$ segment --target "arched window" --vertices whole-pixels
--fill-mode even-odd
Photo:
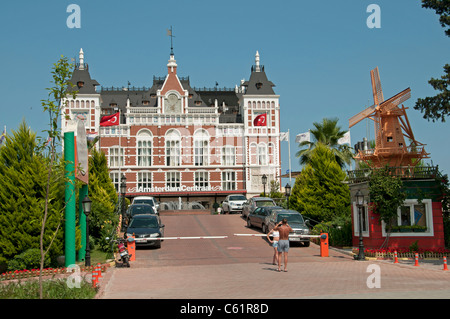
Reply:
[[[143,167],[153,166],[152,165],[152,143],[153,137],[150,131],[146,129],[145,129],[138,131],[136,141],[137,141],[136,145],[137,149],[136,155],[137,153],[137,165]]]
[[[194,165],[197,166],[204,166],[208,165],[209,143],[209,135],[206,130],[202,129],[198,129],[194,134]]]
[[[177,130],[172,129],[167,132],[165,137],[166,147],[166,166],[180,166],[181,162],[181,136],[178,130]]]

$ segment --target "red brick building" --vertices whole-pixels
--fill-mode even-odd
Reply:
[[[127,182],[127,197],[142,195],[154,196],[162,202],[182,199],[183,202],[198,201],[210,209],[215,201],[220,202],[226,195],[240,193],[250,197],[263,192],[262,175],[268,176],[268,183],[280,177],[280,112],[279,97],[273,90],[274,84],[268,80],[264,68],[260,63],[258,51],[248,80],[243,80],[233,88],[196,88],[192,86],[189,77],[178,76],[178,66],[172,51],[167,64],[167,74],[162,77],[154,77],[150,87],[99,87],[99,83],[91,78],[89,67],[85,62],[82,49],[72,79],[79,92],[76,99],[68,98],[68,107],[62,111],[68,118],[62,117],[62,131],[71,130],[78,120],[84,120],[88,133],[99,134],[100,139],[97,145],[106,155],[112,179],[118,190],[121,176],[125,175]],[[117,126],[100,126],[100,120],[105,116],[119,113]]]

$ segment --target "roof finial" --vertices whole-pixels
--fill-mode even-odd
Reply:
[[[259,53],[257,50],[256,53],[255,58],[256,70],[254,71],[259,72],[260,72],[260,58]]]
[[[79,54],[79,70],[84,70],[84,53],[81,47]]]
[[[171,51],[170,55],[172,56],[174,55],[173,50],[173,38],[172,25],[169,30],[168,28],[167,31],[167,35],[171,37]]]

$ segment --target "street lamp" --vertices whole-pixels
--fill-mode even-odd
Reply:
[[[362,229],[363,231],[363,225],[362,212],[364,205],[364,196],[361,192],[359,189],[355,195],[357,208],[358,209],[359,223],[359,251],[358,256],[354,256],[356,260],[365,260]]]
[[[91,206],[92,202],[88,196],[86,195],[82,201],[82,205],[83,211],[86,217],[86,245],[85,262],[85,266],[90,266],[90,255],[89,234],[89,215],[91,211]]]
[[[265,189],[265,188],[267,181],[267,176],[264,174],[262,177],[262,182],[264,189],[264,197],[266,196]]]
[[[291,187],[289,183],[287,183],[285,187],[285,195],[287,198],[287,209],[289,209],[289,198],[291,194]]]
[[[124,220],[125,222],[125,202],[126,184],[126,178],[123,174],[121,178],[120,191],[122,199],[121,211],[122,213],[122,220],[121,231],[125,231]]]

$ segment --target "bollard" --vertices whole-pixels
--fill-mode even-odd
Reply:
[[[413,266],[419,266],[418,259],[418,253],[415,253],[415,265]]]
[[[97,287],[98,281],[98,276],[96,268],[94,268],[92,272],[92,287],[95,288]]]
[[[135,254],[136,248],[135,237],[133,233],[133,236],[127,238],[127,248],[128,252],[131,257],[130,256],[130,261],[135,261]]]
[[[320,256],[323,257],[329,257],[329,253],[328,238],[328,234],[326,233],[321,233],[320,238]]]
[[[102,277],[102,268],[100,263],[98,263],[96,268],[97,270],[97,276],[98,282]]]
[[[395,251],[394,254],[394,263],[399,263],[397,253],[397,251]]]
[[[443,258],[444,267],[443,270],[446,271],[448,270],[447,265],[447,259],[445,255]]]

